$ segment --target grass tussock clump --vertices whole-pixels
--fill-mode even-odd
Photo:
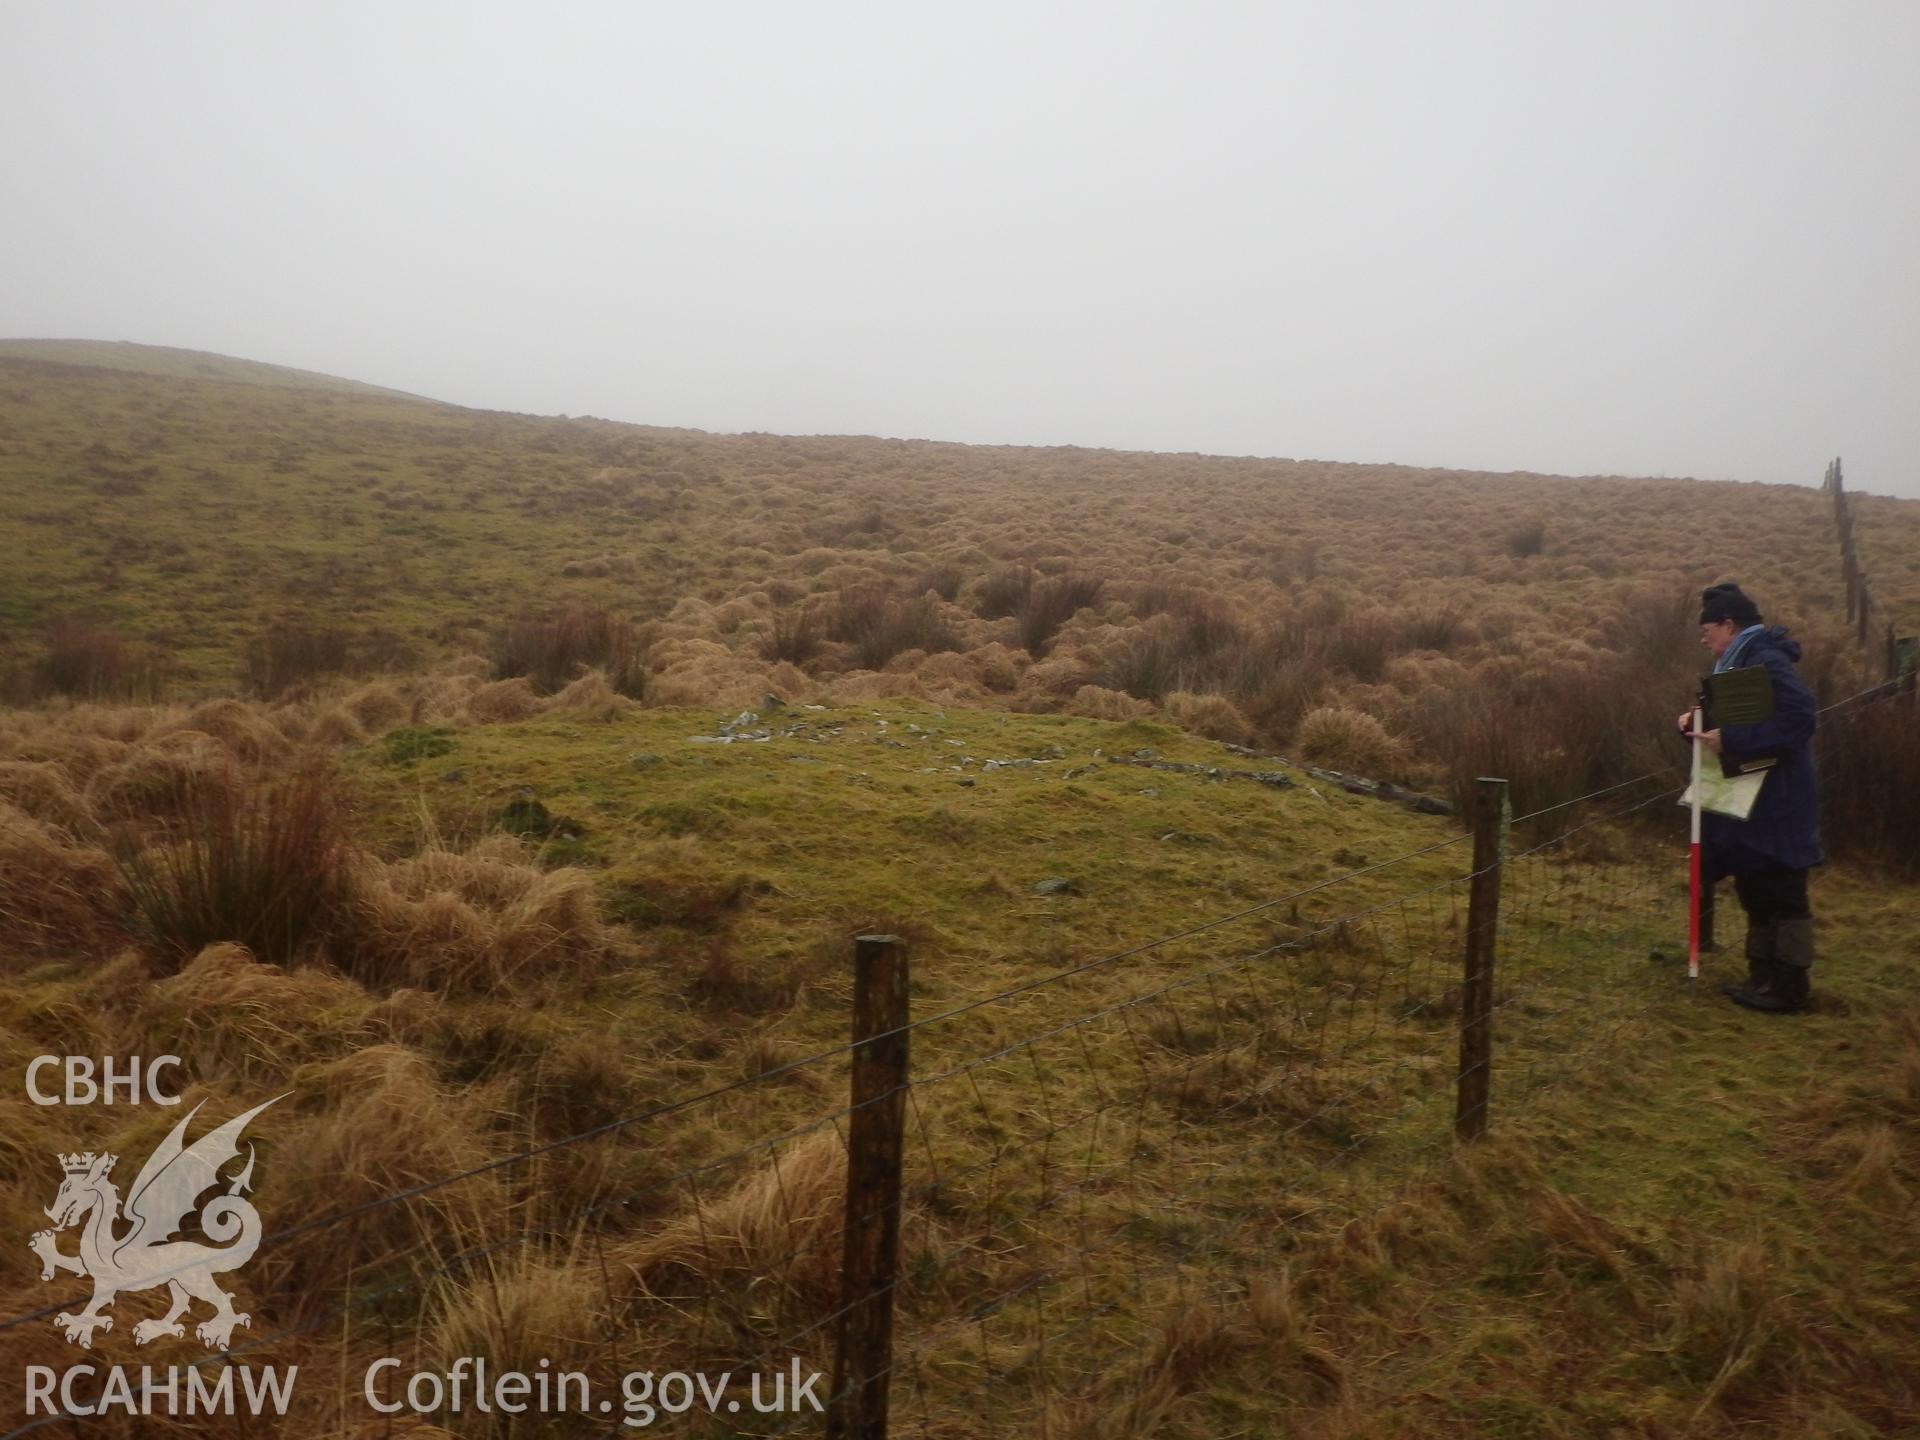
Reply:
[[[124,702],[158,700],[165,688],[169,669],[163,658],[148,648],[131,643],[112,630],[81,618],[67,617],[53,621],[46,630],[43,654],[32,673],[33,687],[41,693],[86,700]]]
[[[1174,692],[1166,697],[1165,710],[1172,722],[1191,732],[1222,742],[1245,745],[1255,738],[1253,727],[1245,715],[1226,697],[1218,694],[1197,695],[1185,692]]]
[[[294,1098],[325,1107],[299,1127],[298,1143],[277,1147],[273,1170],[262,1188],[263,1212],[319,1219],[482,1165],[492,1155],[478,1101],[455,1097],[437,1084],[428,1060],[403,1046],[373,1045],[331,1062],[301,1067],[291,1078]],[[353,1272],[378,1273],[394,1265],[421,1266],[494,1236],[500,1225],[501,1192],[497,1177],[481,1174],[400,1203],[384,1205],[262,1251],[252,1269],[272,1291],[288,1298],[291,1307],[332,1294]]]
[[[1545,520],[1531,519],[1511,528],[1504,537],[1504,546],[1508,554],[1517,558],[1524,558],[1540,555],[1545,547],[1547,536],[1547,526]]]
[[[1105,581],[1099,576],[1069,573],[1054,576],[1030,585],[1016,612],[1021,646],[1038,659],[1065,623],[1082,610],[1097,603],[1105,587]]]
[[[819,655],[827,639],[818,614],[810,608],[794,606],[782,609],[774,616],[771,627],[760,647],[761,658],[769,662],[784,662],[802,667]]]
[[[410,702],[392,682],[374,681],[351,692],[342,703],[342,707],[369,733],[380,733],[399,725],[408,718],[412,708]]]
[[[636,700],[645,696],[647,637],[632,623],[603,608],[576,607],[545,616],[524,613],[514,618],[494,637],[494,678],[507,681],[524,676],[540,694],[554,694],[590,668],[603,671],[615,692]]]
[[[82,791],[75,786],[65,766],[55,761],[0,760],[0,798],[38,821],[61,828],[74,835],[90,834],[95,826],[95,816]]]
[[[1303,759],[1341,771],[1373,778],[1394,778],[1405,765],[1405,749],[1372,714],[1340,707],[1322,707],[1305,714],[1295,735],[1295,746]]]
[[[552,697],[545,708],[550,711],[565,712],[577,718],[603,722],[615,720],[635,707],[635,701],[620,692],[603,671],[590,671],[571,682]]]
[[[512,836],[492,836],[463,853],[436,848],[389,864],[361,856],[348,872],[342,936],[335,947],[340,963],[361,981],[381,987],[480,991],[503,988],[533,973],[598,960],[611,940],[601,919],[590,874],[577,868],[540,869]]]
[[[617,1256],[645,1296],[672,1295],[691,1282],[708,1294],[766,1289],[793,1302],[824,1311],[837,1295],[847,1153],[837,1131],[827,1127],[778,1150],[764,1168],[742,1178],[730,1191],[703,1204],[698,1211],[673,1221],[656,1234],[631,1242]]]
[[[531,680],[523,675],[483,685],[471,691],[465,700],[464,711],[469,719],[479,723],[511,723],[525,719],[539,712],[542,701]]]
[[[897,657],[909,651],[940,652],[958,649],[959,641],[946,620],[939,601],[925,595],[910,599],[895,594],[884,586],[866,585],[843,590],[836,600],[828,630],[829,636],[850,646],[850,661],[860,669],[881,670]]]
[[[988,575],[981,585],[975,604],[976,613],[983,619],[992,620],[1016,616],[1025,605],[1034,587],[1036,575],[1031,567],[1017,566],[999,569]]]
[[[213,784],[187,784],[168,808],[170,818],[155,829],[117,829],[111,846],[136,930],[172,966],[211,945],[231,941],[274,963],[291,963],[324,938],[339,911],[347,858],[336,794],[325,771],[310,769],[252,786],[229,774]]]
[[[161,734],[134,745],[121,745],[116,753],[97,768],[85,784],[85,799],[96,816],[114,821],[170,816],[203,788],[230,784],[235,772],[232,754],[218,741],[202,732],[180,729]]]
[[[431,1296],[427,1346],[444,1370],[463,1357],[483,1356],[498,1373],[589,1372],[608,1356],[605,1337],[612,1320],[605,1312],[604,1280],[590,1254],[578,1261],[550,1260],[538,1254],[520,1251],[489,1257],[478,1266],[442,1281]],[[483,1437],[524,1434],[512,1415],[495,1411],[463,1418],[462,1435]]]
[[[114,918],[124,907],[125,894],[121,874],[106,851],[78,842],[70,832],[41,821],[9,803],[0,800],[0,926],[9,945],[34,954],[95,953],[112,944],[120,932]]]
[[[143,994],[132,1024],[147,1054],[171,1050],[194,1057],[195,1071],[204,1078],[220,1077],[260,1086],[283,1084],[292,1067],[347,1050],[371,1034],[365,1018],[370,1003],[364,991],[350,980],[316,969],[289,970],[260,962],[241,944],[211,944]]]
[[[243,668],[244,679],[251,692],[265,699],[276,699],[298,686],[344,671],[349,663],[349,635],[343,628],[318,625],[295,618],[284,618],[270,622],[246,647]]]
[[[1080,686],[1075,692],[1068,708],[1071,713],[1095,719],[1123,722],[1144,718],[1154,713],[1151,704],[1120,691],[1090,684]]]
[[[209,701],[191,710],[177,726],[179,731],[209,735],[218,741],[230,755],[251,765],[283,761],[292,748],[262,708],[239,700],[224,698]]]
[[[1707,1255],[1696,1272],[1682,1277],[1674,1289],[1668,1352],[1688,1377],[1706,1385],[1695,1416],[1737,1399],[1744,1389],[1767,1389],[1775,1371],[1797,1347],[1789,1333],[1793,1326],[1790,1300],[1782,1295],[1764,1245],[1750,1241],[1720,1246]]]

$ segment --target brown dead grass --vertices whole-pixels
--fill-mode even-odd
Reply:
[[[768,1287],[818,1311],[829,1307],[837,1294],[846,1165],[846,1151],[838,1132],[829,1126],[791,1143],[733,1186],[657,1232],[621,1247],[615,1254],[646,1296],[671,1295],[691,1283],[699,1292],[745,1294],[755,1287]]]
[[[591,875],[576,869],[540,870],[513,836],[492,836],[462,853],[433,848],[411,858],[385,863],[361,856],[347,870],[344,933],[336,948],[344,969],[378,987],[481,991],[502,989],[531,974],[591,963],[606,953],[612,940],[600,917]]]
[[[198,1076],[257,1087],[285,1075],[290,1067],[346,1052],[367,1041],[375,1033],[368,1019],[370,1000],[363,989],[348,979],[313,969],[290,970],[258,961],[243,945],[224,943],[207,946],[173,974],[156,982],[139,996],[129,1029],[138,1036],[142,1054],[175,1053],[191,1057]]]
[[[478,1166],[495,1155],[486,1135],[484,1097],[453,1094],[438,1083],[428,1060],[403,1046],[372,1045],[335,1060],[299,1067],[292,1075],[291,1090],[311,1117],[300,1127],[297,1143],[279,1147],[272,1175],[262,1190],[262,1211],[317,1220]],[[376,1276],[397,1265],[411,1267],[470,1247],[502,1232],[502,1181],[483,1174],[402,1203],[387,1204],[263,1250],[248,1273],[295,1310],[346,1285],[355,1271]]]
[[[8,803],[0,801],[0,927],[4,927],[9,944],[32,953],[90,955],[111,947],[122,933],[117,922],[125,903],[125,889],[111,857],[102,849],[78,842],[69,832],[39,820]]]

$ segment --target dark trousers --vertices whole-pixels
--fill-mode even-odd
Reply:
[[[1737,897],[1751,925],[1770,926],[1781,921],[1811,918],[1807,870],[1782,868],[1739,873],[1733,876]]]

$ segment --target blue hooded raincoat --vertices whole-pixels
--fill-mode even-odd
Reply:
[[[1753,811],[1746,821],[1708,812],[1702,818],[1707,866],[1715,877],[1772,869],[1806,869],[1824,862],[1818,831],[1818,784],[1810,745],[1817,723],[1817,703],[1794,669],[1803,651],[1780,627],[1768,627],[1749,641],[1739,657],[1740,665],[1765,665],[1774,691],[1774,713],[1760,724],[1721,726],[1724,754],[1737,760],[1773,755],[1779,759],[1767,776]]]

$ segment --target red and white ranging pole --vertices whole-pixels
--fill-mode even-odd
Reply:
[[[1699,974],[1702,892],[1701,797],[1703,741],[1699,737],[1703,722],[1703,711],[1697,706],[1693,709],[1691,729],[1694,733],[1691,761],[1690,816],[1690,901],[1688,957],[1688,978],[1696,981]]]

